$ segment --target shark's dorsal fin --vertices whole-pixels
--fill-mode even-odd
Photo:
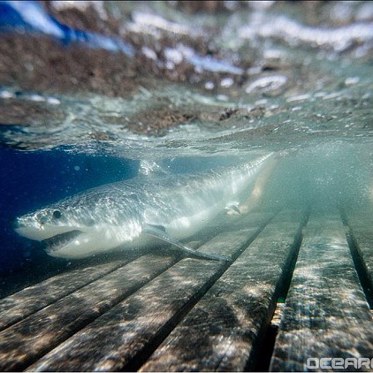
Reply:
[[[180,249],[189,256],[205,259],[223,261],[229,261],[231,260],[227,257],[215,254],[209,254],[197,251],[191,248],[176,240],[175,240],[166,233],[166,229],[163,226],[147,224],[143,229],[143,233],[157,238],[170,244]]]

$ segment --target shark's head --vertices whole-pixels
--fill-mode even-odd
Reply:
[[[86,196],[76,196],[17,218],[15,224],[15,230],[20,235],[33,240],[42,241],[46,246],[46,251],[50,256],[65,258],[82,258],[107,251],[119,246],[125,242],[130,241],[142,230],[135,222],[129,222],[125,216],[118,215],[117,211],[114,207],[110,198],[103,196],[97,196],[95,203],[88,203],[90,198]]]

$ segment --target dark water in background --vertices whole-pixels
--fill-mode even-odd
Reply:
[[[0,122],[0,137],[3,145],[0,149],[0,273],[26,272],[38,262],[63,267],[69,262],[48,257],[38,244],[17,236],[11,225],[15,217],[91,187],[134,177],[141,171],[141,162],[155,162],[173,173],[193,173],[249,159],[254,152],[284,152],[285,156],[274,172],[266,188],[263,204],[264,209],[312,207],[329,212],[341,204],[349,210],[373,207],[373,57],[373,8],[350,4],[344,7],[331,4],[334,16],[314,25],[298,8],[280,4],[278,8],[251,8],[231,12],[228,16],[200,13],[196,16],[181,14],[161,3],[154,5],[121,4],[117,10],[123,16],[126,41],[103,36],[92,30],[85,32],[65,25],[53,17],[44,22],[28,22],[22,14],[22,9],[14,9],[7,3],[0,8],[1,31],[8,33],[20,28],[23,34],[50,35],[68,51],[70,44],[78,43],[81,48],[103,49],[114,53],[120,51],[128,58],[136,49],[153,74],[144,78],[151,82],[154,74],[158,80],[151,86],[141,85],[133,94],[119,96],[80,90],[84,82],[78,82],[76,91],[48,90],[22,88],[22,84],[5,84],[0,87]],[[143,46],[131,45],[131,32],[141,36],[135,27],[144,29]],[[207,51],[196,42],[205,34],[212,51]],[[184,39],[191,29],[196,32],[190,45]],[[14,116],[20,109],[25,110],[25,117]],[[158,40],[177,38],[166,45]],[[186,74],[185,82],[177,79],[181,72]],[[11,106],[10,114],[1,110]],[[116,85],[126,84],[119,80]]]
[[[5,273],[16,270],[23,265],[25,261],[30,261],[34,258],[45,257],[40,246],[17,235],[13,230],[12,223],[16,217],[81,191],[104,184],[130,178],[136,176],[138,168],[138,162],[129,160],[115,158],[103,155],[93,155],[77,154],[60,150],[54,150],[46,152],[24,152],[8,148],[0,148],[0,172],[2,176],[0,180],[0,226],[1,248],[0,271]]]

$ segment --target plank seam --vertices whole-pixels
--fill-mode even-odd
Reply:
[[[5,330],[10,327],[20,322],[26,318],[31,316],[47,307],[52,305],[67,296],[68,296],[84,287],[89,285],[96,281],[101,279],[124,266],[128,264],[128,262],[117,266],[110,270],[106,273],[102,275],[102,276],[92,280],[66,293],[62,296],[41,307],[34,310],[30,313],[19,319],[16,319],[8,324],[1,327],[0,328],[0,332]],[[13,310],[12,309],[12,308],[8,310],[9,311]],[[36,286],[38,284],[36,284],[32,286]],[[21,291],[25,289],[20,290]],[[13,293],[16,294],[18,293]]]
[[[48,307],[79,290],[97,281],[102,279],[125,266],[129,264],[135,260],[141,258],[149,253],[144,253],[140,255],[120,264],[101,276],[91,280],[67,293],[62,296],[39,308],[21,318],[15,320],[6,325],[0,327],[0,332],[6,330],[6,329],[15,325],[23,320]],[[162,272],[159,273],[159,275],[168,270],[171,266],[175,264],[182,259],[182,255],[177,253],[173,256],[175,256],[176,261],[168,267]],[[202,246],[207,241],[211,240],[211,237],[208,237],[198,243],[198,247]],[[167,251],[168,248],[162,248],[162,250]],[[13,294],[16,294],[25,289],[23,289]],[[31,286],[36,286],[36,284]],[[47,279],[42,280],[46,281]],[[11,309],[8,310],[11,311]]]
[[[310,210],[307,210],[304,214],[295,235],[284,264],[282,272],[278,280],[267,312],[267,316],[264,320],[253,343],[249,357],[244,370],[247,371],[268,371],[272,357],[279,327],[273,324],[272,321],[278,303],[285,302],[290,286],[303,238],[303,230],[308,222],[310,214]]]
[[[104,309],[98,314],[87,319],[83,321],[72,330],[63,337],[64,338],[57,339],[45,349],[44,349],[39,353],[32,358],[30,358],[23,362],[17,365],[14,369],[19,370],[23,370],[32,365],[45,355],[62,343],[84,328],[109,311],[118,304],[123,301],[130,296],[138,291],[143,287],[160,275],[179,262],[183,257],[179,254],[174,256],[174,260],[168,265],[153,276],[147,279],[147,281],[135,287],[129,292],[120,297],[114,302]],[[199,247],[203,244],[199,243],[197,247]],[[264,229],[266,222],[265,222],[262,229]],[[207,239],[208,242],[211,239]],[[164,250],[168,250],[165,247]]]
[[[84,321],[62,338],[55,341],[45,349],[36,355],[32,359],[28,359],[15,367],[18,370],[23,370],[32,365],[45,355],[62,343],[103,315],[118,304],[139,290],[160,275],[179,262],[183,257],[180,255],[175,255],[175,259],[164,269],[150,278],[145,282],[136,287],[131,289],[130,293],[126,293],[123,297],[119,297],[116,301],[97,315]],[[194,296],[191,298],[192,302],[185,310],[181,318],[190,310],[193,306],[213,284],[229,266],[230,264],[228,263],[222,267],[222,273],[218,273],[218,277],[211,282],[206,283],[207,287],[199,297]],[[249,245],[265,227],[275,215],[273,215],[259,226],[258,230],[254,234],[249,236],[247,241],[242,246]],[[156,347],[161,343],[166,336],[172,331],[172,325],[167,327],[167,334],[163,334],[162,329],[159,333],[162,338]],[[172,321],[176,325],[181,319],[176,317]],[[200,242],[198,246],[199,248],[202,244]],[[206,241],[211,241],[208,237]]]
[[[127,364],[120,368],[120,370],[129,371],[137,371],[145,364],[148,359],[173,330],[193,308],[198,302],[216,282],[228,269],[235,260],[244,252],[277,214],[280,211],[278,211],[258,227],[254,234],[250,235],[246,241],[241,246],[232,256],[232,262],[220,265],[222,266],[217,272],[197,293],[192,296],[182,309],[175,313],[170,320],[164,324],[158,333],[139,351],[131,358]]]
[[[353,260],[354,266],[356,271],[362,288],[369,306],[370,310],[373,310],[373,282],[365,262],[358,242],[355,237],[354,232],[351,226],[346,213],[344,209],[340,207],[340,212],[341,218],[343,223],[346,228],[346,236],[350,251]]]
[[[95,316],[91,316],[78,324],[68,333],[62,337],[58,338],[51,343],[48,347],[42,350],[37,354],[34,357],[25,359],[25,361],[14,365],[11,370],[18,371],[25,370],[36,362],[45,355],[57,347],[62,343],[84,328],[103,315],[118,304],[136,292],[159,275],[165,271],[163,271],[155,274],[151,277],[144,283],[139,284],[129,291],[120,296],[111,304],[105,307]],[[176,258],[168,268],[172,266],[178,262]]]

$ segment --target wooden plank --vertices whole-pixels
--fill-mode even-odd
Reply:
[[[9,370],[13,371],[22,370],[28,365],[95,319],[142,286],[177,261],[176,257],[158,257],[154,255],[146,255],[120,268],[59,300],[6,329],[0,332],[0,371]]]
[[[91,265],[61,273],[40,282],[36,284],[25,288],[11,295],[0,300],[0,331],[65,296],[127,263],[130,260],[118,260],[120,254],[116,254],[116,261],[102,264]],[[267,220],[274,214],[268,213],[254,213],[246,217],[228,217],[224,215],[219,216],[218,222],[212,222],[204,234],[206,236],[211,238],[221,232],[222,228],[229,230],[235,230],[239,227],[256,224]]]
[[[0,331],[11,325],[34,313],[61,298],[92,282],[101,277],[126,264],[123,260],[83,268],[65,272],[57,275],[32,286],[26,288],[12,295],[0,300]]]
[[[348,211],[344,211],[344,216],[348,225],[350,230],[349,234],[351,235],[353,248],[361,261],[362,267],[360,270],[366,272],[367,277],[365,282],[366,290],[370,297],[371,308],[373,304],[373,210],[366,210],[352,213]]]
[[[122,267],[78,290],[60,299],[54,303],[33,314],[14,325],[0,332],[0,370],[20,370],[32,363],[108,310],[164,271],[179,260],[178,256],[171,256],[146,255]]]
[[[179,262],[134,294],[119,304],[48,354],[35,364],[29,367],[30,370],[89,370],[128,370],[131,362],[146,354],[145,350],[150,348],[172,328],[225,270],[230,264],[226,262],[209,261],[187,258]],[[234,232],[222,233],[202,246],[200,250],[204,252],[212,252],[236,257],[259,232],[258,228]]]
[[[284,212],[279,215],[269,224],[252,244],[209,290],[186,317],[171,333],[151,356],[140,371],[244,371],[248,364],[249,358],[253,351],[253,347],[258,337],[270,322],[276,303],[283,276],[289,263],[289,255],[294,247],[295,236],[300,233],[302,217],[301,213],[291,214]]]
[[[338,216],[330,217],[313,217],[307,227],[292,280],[275,346],[274,354],[271,363],[271,371],[301,371],[306,370],[307,358],[314,358],[371,357],[373,349],[373,325],[367,302],[359,282],[346,239],[344,227]]]

